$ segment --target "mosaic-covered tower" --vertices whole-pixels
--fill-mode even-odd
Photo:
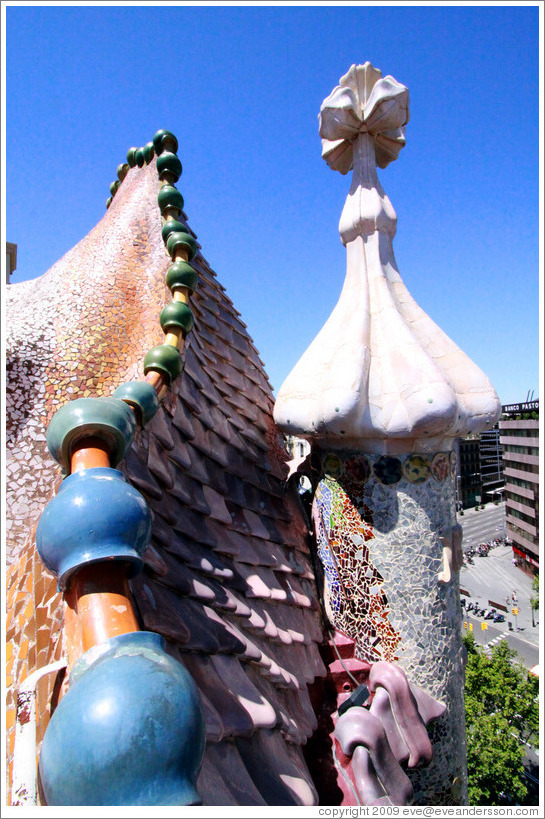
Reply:
[[[340,236],[347,250],[347,272],[340,298],[327,322],[283,384],[277,398],[274,419],[285,432],[307,438],[313,445],[313,462],[322,466],[313,501],[313,515],[318,552],[324,571],[324,603],[333,628],[356,642],[356,656],[362,660],[398,662],[410,680],[448,707],[432,729],[433,761],[427,768],[411,772],[415,804],[463,804],[467,801],[459,579],[462,531],[455,521],[455,438],[493,426],[501,408],[489,379],[440,329],[413,300],[399,275],[392,246],[397,216],[379,181],[376,166],[383,168],[397,157],[405,142],[404,129],[409,117],[407,88],[367,63],[352,67],[322,104],[319,118],[324,158],[330,167],[344,174],[353,169],[352,183],[339,223]]]

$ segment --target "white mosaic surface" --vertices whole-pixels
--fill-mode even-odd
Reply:
[[[415,792],[415,804],[463,804],[466,798],[465,763],[465,715],[463,695],[463,654],[458,573],[454,573],[449,583],[440,583],[438,577],[443,565],[443,545],[439,537],[456,524],[454,478],[450,474],[442,483],[431,478],[420,484],[413,484],[404,479],[394,486],[384,486],[372,476],[366,485],[365,499],[373,514],[374,538],[369,542],[370,558],[384,579],[383,587],[389,602],[391,622],[401,635],[399,662],[411,680],[447,706],[447,712],[431,730],[434,747],[434,758],[430,766],[412,775]]]

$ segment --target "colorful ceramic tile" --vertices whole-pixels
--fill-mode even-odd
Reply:
[[[329,476],[334,477],[338,476],[341,472],[342,468],[342,461],[336,453],[331,452],[326,454],[323,458],[322,468],[324,474]]]
[[[326,611],[336,629],[355,640],[360,656],[377,660],[392,660],[399,643],[399,637],[388,618],[388,602],[382,588],[382,576],[370,562],[368,543],[374,537],[372,525],[365,521],[358,510],[358,505],[364,502],[360,493],[364,483],[358,481],[337,481],[330,477],[324,477],[317,487],[313,507],[313,518],[316,528],[317,548],[325,576],[324,594]],[[359,478],[359,472],[349,468],[349,473]],[[342,460],[344,474],[346,474],[346,460]]]
[[[435,455],[432,461],[431,470],[434,478],[438,481],[444,481],[451,473],[451,464],[449,454],[444,452],[440,452]]]
[[[343,463],[343,474],[348,480],[356,484],[362,484],[367,481],[371,473],[369,462],[365,456],[360,454],[345,459]]]
[[[392,485],[398,483],[402,476],[402,466],[401,462],[398,458],[390,456],[382,456],[373,464],[373,469],[376,476],[380,482],[386,485]]]
[[[425,456],[414,454],[407,457],[403,464],[403,471],[404,477],[412,483],[419,484],[427,480],[430,475],[431,469],[429,459]]]

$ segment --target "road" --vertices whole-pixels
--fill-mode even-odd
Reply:
[[[539,648],[536,644],[525,639],[524,637],[509,631],[503,628],[506,624],[492,624],[482,618],[468,617],[464,614],[464,622],[467,622],[468,626],[472,625],[475,642],[480,645],[491,649],[496,644],[502,640],[506,639],[509,647],[515,649],[518,655],[518,661],[528,669],[538,664],[539,660]],[[487,625],[487,630],[483,631],[481,625],[484,621]]]
[[[460,573],[460,588],[470,593],[466,601],[478,602],[482,608],[489,608],[489,600],[505,605],[508,597],[508,612],[505,623],[497,624],[470,615],[463,619],[473,626],[473,633],[478,644],[490,647],[502,639],[506,639],[510,647],[515,649],[525,667],[530,668],[539,663],[539,634],[538,611],[534,615],[536,625],[532,625],[530,597],[534,596],[531,577],[512,564],[511,547],[499,546],[490,550],[488,557],[474,557],[474,564],[463,567]],[[504,505],[488,504],[484,510],[466,510],[463,516],[457,516],[464,530],[463,548],[489,541],[498,535],[504,520]],[[517,598],[517,616],[513,616],[511,596],[514,592]],[[480,629],[483,622],[489,627],[485,630]],[[510,622],[513,630],[508,629]]]
[[[493,504],[486,505],[484,510],[469,509],[464,511],[464,515],[458,515],[458,521],[462,524],[464,532],[463,545],[464,549],[477,546],[481,543],[502,535],[504,530],[505,520],[504,501],[497,506]]]

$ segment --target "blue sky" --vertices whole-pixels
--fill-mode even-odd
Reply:
[[[11,6],[6,3],[5,146],[6,239],[19,245],[14,283],[41,275],[102,218],[111,182],[129,147],[144,145],[160,127],[175,132],[184,171],[179,183],[188,216],[206,256],[246,323],[276,391],[334,308],[344,280],[345,252],[338,234],[338,221],[351,180],[329,169],[322,159],[317,120],[320,105],[352,63],[370,62],[409,87],[411,116],[401,157],[378,174],[399,218],[394,248],[400,273],[411,294],[436,323],[489,375],[503,403],[524,400],[529,390],[539,395],[539,76],[539,8],[535,5],[385,5],[193,6],[153,4],[149,6],[126,4],[94,6]]]

